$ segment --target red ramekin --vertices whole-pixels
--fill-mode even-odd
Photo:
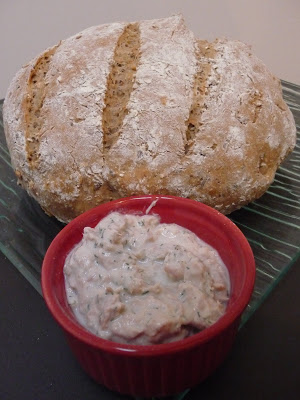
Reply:
[[[240,230],[226,217],[215,210],[201,203],[192,200],[170,196],[145,195],[121,199],[103,204],[82,214],[71,222],[55,237],[44,258],[42,269],[42,288],[45,301],[54,318],[64,331],[68,342],[73,352],[85,371],[98,382],[110,389],[125,394],[148,397],[173,395],[194,386],[208,377],[223,361],[232,347],[237,331],[241,315],[249,301],[253,290],[255,277],[255,264],[253,254],[249,244]],[[89,332],[77,322],[67,302],[64,280],[63,269],[66,257],[70,251],[82,238],[84,226],[93,227],[110,212],[117,211],[124,213],[144,214],[152,201],[159,199],[155,206],[151,209],[150,214],[159,214],[162,223],[175,223],[190,230],[218,251],[229,272],[231,289],[230,299],[225,314],[212,326],[188,338],[171,343],[144,346],[122,344],[102,339]]]

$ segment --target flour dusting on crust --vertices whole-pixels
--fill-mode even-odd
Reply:
[[[296,138],[296,129],[292,114],[283,100],[280,82],[252,52],[250,47],[238,41],[221,39],[211,42],[196,39],[179,14],[168,18],[138,22],[139,38],[138,60],[125,115],[116,139],[104,154],[102,118],[109,75],[113,65],[117,43],[129,24],[124,22],[89,28],[61,42],[49,51],[54,51],[43,81],[44,98],[38,113],[43,122],[35,137],[39,141],[35,167],[29,164],[26,149],[26,120],[30,81],[39,59],[40,55],[20,70],[10,85],[3,107],[5,132],[13,166],[20,183],[41,205],[46,212],[65,222],[69,221],[86,210],[99,204],[116,198],[137,194],[168,194],[191,198],[206,203],[224,213],[228,213],[261,196],[272,182],[277,168],[294,147]],[[196,123],[189,126],[191,119]]]

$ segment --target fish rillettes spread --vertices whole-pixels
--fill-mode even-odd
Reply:
[[[91,332],[102,338],[122,343],[145,345],[170,342],[189,336],[215,323],[225,312],[229,294],[229,281],[228,272],[217,251],[202,241],[192,232],[178,225],[161,223],[157,215],[135,215],[113,212],[100,221],[95,228],[85,227],[82,241],[68,254],[64,269],[67,299],[78,321]]]

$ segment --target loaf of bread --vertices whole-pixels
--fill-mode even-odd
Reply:
[[[20,184],[35,198],[46,212],[64,222],[69,221],[86,210],[101,203],[126,196],[148,194],[168,194],[191,198],[205,203],[227,214],[262,195],[273,180],[276,170],[295,145],[296,131],[294,119],[283,99],[280,82],[251,51],[250,47],[238,41],[218,39],[213,42],[196,39],[179,14],[168,18],[130,23],[113,23],[90,28],[48,49],[20,70],[10,85],[4,105],[4,126],[12,163]]]

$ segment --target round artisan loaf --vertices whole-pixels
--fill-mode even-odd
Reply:
[[[196,39],[186,26],[181,16],[177,15],[169,18],[133,23],[114,23],[90,28],[48,49],[20,70],[10,85],[4,105],[4,127],[13,165],[20,183],[40,204],[47,213],[67,222],[91,207],[120,197],[144,194],[168,194],[192,198],[214,207],[224,213],[229,213],[262,195],[273,180],[277,167],[295,146],[296,130],[292,114],[283,100],[280,83],[246,45],[236,41],[218,39],[211,43]]]

